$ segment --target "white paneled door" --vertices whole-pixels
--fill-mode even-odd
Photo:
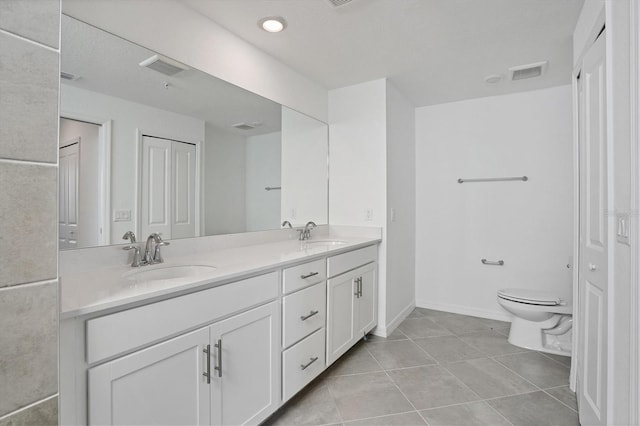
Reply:
[[[59,247],[61,249],[71,249],[77,247],[78,237],[78,209],[79,165],[80,161],[79,150],[80,139],[78,138],[69,144],[59,149]]]
[[[142,173],[141,196],[141,235],[145,237],[152,233],[159,233],[166,239],[192,237],[196,236],[196,145],[148,136],[142,136]]]
[[[579,312],[578,397],[580,421],[582,425],[605,425],[607,421],[607,345],[608,255],[609,219],[607,151],[605,61],[605,35],[603,32],[585,56],[578,85],[579,89],[579,115],[580,221]]]

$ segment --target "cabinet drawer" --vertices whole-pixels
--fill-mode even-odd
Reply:
[[[283,402],[286,401],[294,395],[322,372],[325,365],[324,343],[325,337],[325,329],[323,328],[313,334],[291,348],[283,352]]]
[[[326,281],[292,294],[283,297],[283,347],[287,347],[325,325],[326,301]]]
[[[258,305],[278,296],[278,272],[267,274],[223,285],[213,288],[127,310],[87,321],[86,333],[87,345],[87,362],[91,364],[127,351],[142,347],[187,330],[207,323],[250,307]]]
[[[289,293],[306,286],[324,281],[326,278],[326,268],[325,259],[319,259],[319,260],[288,268],[283,270],[283,293]]]
[[[327,273],[328,277],[333,277],[366,264],[377,260],[377,244],[363,248],[327,258]]]

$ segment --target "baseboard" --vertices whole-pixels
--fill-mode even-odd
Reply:
[[[495,320],[510,322],[512,321],[511,315],[505,312],[481,309],[460,305],[442,304],[432,303],[422,300],[416,300],[416,306],[422,308],[430,309],[477,317]]]
[[[416,305],[412,302],[400,312],[390,323],[385,326],[379,324],[372,332],[372,334],[382,337],[386,337],[394,331],[411,313]]]

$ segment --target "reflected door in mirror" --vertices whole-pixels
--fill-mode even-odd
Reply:
[[[153,233],[159,233],[166,239],[192,237],[196,236],[196,193],[195,189],[196,175],[196,147],[192,144],[149,136],[142,136],[142,215],[141,228],[143,237]]]

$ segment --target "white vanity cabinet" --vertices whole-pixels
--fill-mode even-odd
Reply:
[[[140,351],[89,369],[89,424],[146,425],[158,424],[223,425],[258,424],[279,406],[279,364],[275,355],[280,350],[277,344],[279,303],[276,301]]]
[[[321,373],[376,325],[377,305],[377,246],[373,244],[332,256],[318,254],[306,262],[285,264],[263,269],[261,275],[245,277],[239,275],[234,282],[206,283],[203,289],[136,304],[128,309],[116,307],[64,319],[61,323],[61,369],[60,424],[122,425],[185,424],[194,425],[232,425],[259,424]]]
[[[326,354],[327,366],[333,363],[359,340],[377,325],[377,285],[376,281],[377,259],[377,248],[372,246],[328,258],[328,275],[334,277],[327,280],[327,333]]]

